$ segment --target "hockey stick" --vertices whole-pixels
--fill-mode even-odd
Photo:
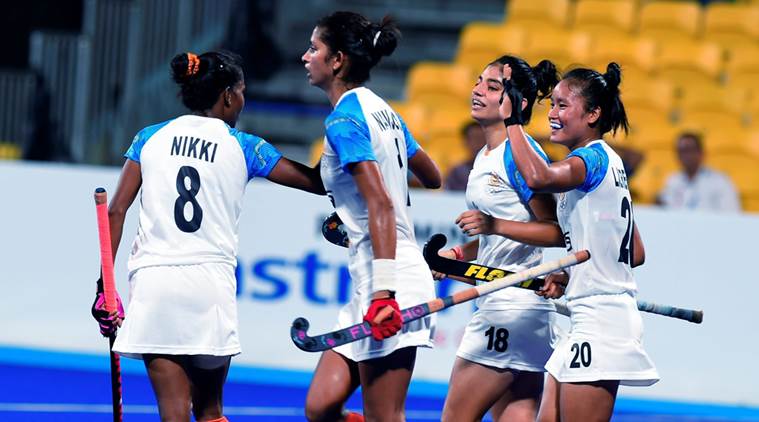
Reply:
[[[96,189],[94,195],[96,206],[100,248],[100,253],[104,292],[106,309],[109,313],[117,310],[116,292],[115,285],[110,230],[107,205],[107,192],[101,187]],[[121,422],[123,417],[122,402],[122,389],[121,378],[120,357],[112,350],[115,339],[115,333],[109,336],[110,365],[113,414],[113,422]]]
[[[523,271],[516,273],[464,290],[443,298],[439,298],[401,310],[401,316],[404,324],[439,311],[507,287],[513,286],[532,278],[587,261],[591,257],[588,251],[580,251],[555,261],[547,262]],[[335,331],[312,337],[307,334],[310,323],[304,318],[297,318],[293,323],[291,329],[291,337],[296,346],[302,350],[310,352],[315,352],[327,350],[365,338],[371,335],[371,325],[367,321]]]
[[[322,222],[322,233],[324,238],[329,242],[342,247],[349,247],[349,239],[343,223],[337,213],[333,212]]]
[[[484,281],[489,281],[512,273],[502,269],[464,262],[440,256],[438,252],[447,242],[446,236],[442,234],[434,234],[424,246],[423,253],[425,259],[432,270],[443,273],[455,279],[469,283],[465,279]],[[703,321],[703,311],[681,308],[638,300],[637,306],[639,311],[680,319],[698,324]],[[538,290],[542,287],[544,280],[540,277],[520,283],[517,287],[533,290]],[[557,311],[565,315],[569,315],[569,311],[561,303],[554,302],[557,306]],[[562,305],[565,309],[559,309]]]

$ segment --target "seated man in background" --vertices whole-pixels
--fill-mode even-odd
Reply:
[[[669,208],[681,208],[733,212],[740,212],[740,205],[736,189],[727,175],[703,166],[704,153],[700,135],[693,133],[687,132],[680,135],[677,140],[676,147],[678,157],[683,170],[669,176],[663,189],[656,202]]]
[[[449,190],[464,191],[467,185],[469,175],[472,169],[475,158],[477,154],[485,145],[485,135],[481,126],[476,122],[473,121],[463,127],[462,132],[467,148],[470,152],[470,156],[468,160],[456,166],[451,168],[446,176],[444,183],[444,189]]]

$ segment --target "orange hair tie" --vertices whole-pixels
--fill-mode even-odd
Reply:
[[[199,70],[200,60],[197,55],[187,52],[188,61],[187,76],[191,76],[195,75],[198,71]]]

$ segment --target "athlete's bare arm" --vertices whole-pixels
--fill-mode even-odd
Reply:
[[[281,185],[298,189],[323,196],[326,192],[321,179],[320,170],[320,162],[315,167],[311,168],[300,163],[282,157],[276,164],[267,178],[271,181]]]
[[[439,189],[442,184],[442,177],[438,167],[436,164],[424,150],[420,148],[408,161],[409,167],[414,175],[418,178],[425,188],[430,189]]]
[[[133,202],[142,184],[141,167],[139,163],[128,158],[123,166],[116,190],[109,204],[108,213],[109,217],[112,254],[114,262],[123,231],[123,225],[127,211]]]

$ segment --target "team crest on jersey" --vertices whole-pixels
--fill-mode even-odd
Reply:
[[[497,173],[493,171],[488,179],[487,185],[487,189],[488,193],[493,194],[500,193],[507,189],[507,185],[505,181]]]
[[[560,210],[564,210],[566,207],[566,194],[565,192],[561,192],[559,195],[558,200],[558,205]]]

